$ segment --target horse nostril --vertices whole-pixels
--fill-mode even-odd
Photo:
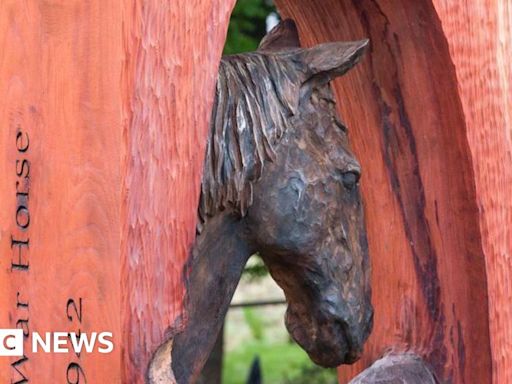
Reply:
[[[344,186],[348,189],[352,189],[355,187],[359,180],[360,176],[360,174],[355,172],[356,171],[348,171],[342,173],[342,181]]]

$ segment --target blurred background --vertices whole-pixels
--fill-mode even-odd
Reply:
[[[284,317],[286,306],[283,292],[270,277],[266,268],[258,255],[254,255],[249,261],[233,299],[222,330],[212,353],[202,373],[200,384],[292,384],[336,384],[336,370],[323,369],[313,364],[303,350],[289,337],[284,324]],[[256,50],[262,37],[279,22],[279,17],[271,0],[238,0],[231,17],[224,53],[226,55]]]

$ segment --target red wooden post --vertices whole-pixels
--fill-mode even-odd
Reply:
[[[113,332],[115,348],[113,353],[31,354],[29,336],[24,341],[26,358],[0,358],[0,378],[5,382],[79,382],[108,382],[143,383],[149,358],[182,313],[183,285],[182,268],[195,233],[195,224],[205,142],[218,66],[233,1],[72,1],[66,0],[21,2],[8,0],[0,3],[0,94],[3,100],[0,107],[0,250],[0,327],[42,332],[50,331]]]
[[[434,2],[447,39],[458,82],[457,87],[466,122],[466,135],[470,149],[479,213],[478,222],[480,227],[482,247],[485,255],[488,291],[490,337],[492,356],[493,383],[512,383],[512,284],[512,114],[512,69],[509,61],[512,56],[512,7],[506,0],[490,0],[482,2],[455,3],[439,0]]]
[[[510,293],[512,289],[510,255],[512,248],[511,220],[512,216],[512,158],[510,68],[505,58],[510,56],[511,10],[505,1],[469,2],[428,1],[408,2],[381,0],[373,1],[343,2],[335,0],[320,2],[276,0],[282,15],[294,18],[298,23],[303,43],[310,45],[324,41],[371,38],[371,48],[366,59],[352,72],[335,83],[341,115],[347,120],[354,149],[363,166],[362,184],[373,268],[373,300],[375,307],[375,327],[361,362],[355,366],[340,368],[340,381],[345,382],[382,355],[385,350],[413,350],[430,363],[441,380],[453,382],[505,383],[512,380],[512,370],[509,366],[512,338]]]

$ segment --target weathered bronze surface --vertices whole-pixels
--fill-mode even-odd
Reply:
[[[306,49],[300,48],[294,22],[284,21],[264,38],[257,52],[224,57],[221,61],[207,149],[199,210],[200,222],[195,246],[185,274],[188,286],[185,326],[174,338],[172,348],[172,367],[178,384],[193,382],[212,348],[245,264],[252,254],[259,252],[273,277],[284,291],[288,304],[285,323],[292,336],[317,364],[330,367],[355,362],[371,329],[373,312],[370,301],[369,264],[363,214],[358,185],[361,169],[349,147],[346,126],[338,119],[329,81],[343,74],[356,64],[368,41],[327,43]]]

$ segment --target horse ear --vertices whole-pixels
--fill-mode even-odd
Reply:
[[[328,81],[344,74],[358,63],[365,50],[368,45],[369,39],[350,42],[339,42],[325,43],[304,50],[301,54],[303,63],[306,65],[308,79],[314,77],[320,76]]]
[[[282,21],[263,37],[258,47],[258,51],[278,51],[293,48],[300,48],[300,43],[297,28],[295,22],[289,18]]]

